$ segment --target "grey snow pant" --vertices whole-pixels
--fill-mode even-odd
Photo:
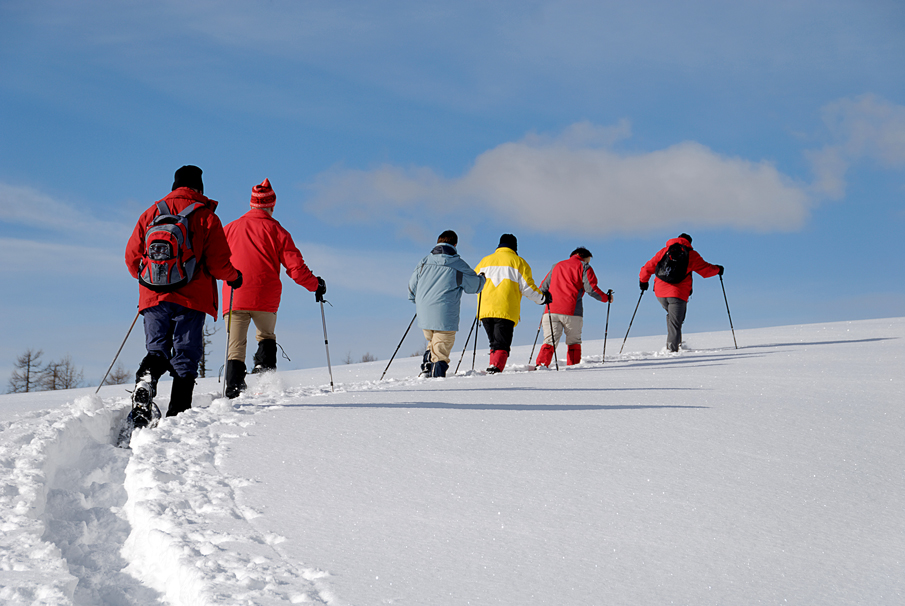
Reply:
[[[679,298],[671,297],[658,297],[658,300],[663,308],[667,311],[667,323],[668,333],[666,346],[668,351],[677,352],[682,341],[682,326],[685,320],[687,305],[687,301]]]

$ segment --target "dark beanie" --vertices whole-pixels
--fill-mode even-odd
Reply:
[[[498,248],[503,247],[507,247],[513,250],[513,252],[517,252],[517,241],[516,237],[512,234],[503,234],[500,239],[498,246]]]
[[[172,190],[182,187],[188,187],[197,190],[203,194],[202,170],[198,167],[193,165],[187,165],[181,167],[176,171]]]
[[[692,237],[686,233],[682,233],[677,237],[682,238],[687,240],[690,245],[692,241]]]

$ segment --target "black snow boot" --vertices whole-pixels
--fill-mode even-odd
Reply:
[[[259,342],[257,351],[254,356],[254,367],[251,374],[256,374],[269,371],[275,371],[277,364],[277,344],[275,340],[271,339],[267,339]]]
[[[190,409],[195,383],[194,377],[180,377],[176,376],[173,381],[170,401],[166,416],[171,417]]]
[[[246,365],[244,361],[236,360],[227,360],[225,379],[226,383],[226,397],[233,400],[248,388],[245,382],[246,372]]]
[[[429,349],[424,352],[422,361],[420,377],[430,377],[432,372],[433,363],[431,361],[431,353]]]
[[[440,361],[433,364],[430,376],[435,378],[440,377],[445,377],[447,371],[449,367],[448,363],[444,361]]]
[[[142,400],[152,401],[156,394],[157,383],[160,377],[166,372],[173,370],[168,360],[162,356],[154,353],[148,353],[143,359],[136,374],[136,390],[133,394],[133,400],[137,399],[135,394],[140,389],[150,389],[150,393],[146,394],[139,394],[137,397]]]

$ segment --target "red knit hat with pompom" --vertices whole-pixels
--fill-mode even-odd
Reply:
[[[271,186],[269,179],[265,178],[265,180],[260,184],[253,187],[250,203],[252,208],[273,208],[275,205],[276,195]]]

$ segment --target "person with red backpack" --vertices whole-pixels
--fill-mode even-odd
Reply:
[[[667,241],[666,246],[651,258],[639,271],[640,287],[642,292],[648,290],[650,277],[656,275],[654,291],[661,305],[667,313],[667,324],[668,332],[666,349],[671,352],[677,352],[682,341],[682,327],[686,315],[687,303],[692,293],[692,271],[706,278],[724,274],[723,266],[708,263],[691,247],[692,237],[686,233],[682,233],[676,238]]]
[[[581,335],[583,323],[583,295],[586,293],[596,300],[603,302],[611,302],[613,298],[612,290],[605,293],[598,288],[596,274],[589,264],[592,256],[588,248],[580,247],[572,251],[569,258],[556,264],[542,281],[539,287],[542,292],[549,292],[552,296],[552,302],[548,305],[541,322],[544,333],[544,342],[536,360],[536,367],[548,367],[551,362],[560,337],[564,332],[567,348],[567,365],[578,364],[581,360]]]
[[[174,377],[167,416],[173,416],[190,408],[203,347],[203,329],[205,313],[215,318],[218,305],[217,280],[228,281],[235,289],[242,285],[242,275],[230,261],[231,253],[220,220],[215,213],[218,203],[203,195],[202,169],[187,164],[176,171],[171,193],[145,211],[138,220],[125,249],[125,262],[132,276],[139,280],[139,311],[143,317],[147,354],[143,359],[136,374],[136,388],[133,392],[133,419],[136,426],[147,426],[152,420],[150,416],[158,380],[167,370]]]
[[[258,347],[254,357],[253,374],[275,370],[277,365],[277,344],[275,332],[276,321],[282,293],[281,266],[286,268],[287,275],[299,285],[314,293],[316,302],[322,301],[327,288],[324,280],[311,272],[289,233],[273,216],[277,196],[267,178],[262,183],[253,187],[250,202],[251,209],[241,217],[227,224],[224,229],[232,254],[232,261],[243,273],[245,280],[243,288],[233,295],[231,285],[227,283],[223,287],[224,317],[229,313],[228,303],[233,296],[233,301],[225,377],[227,398],[236,398],[246,387],[245,380],[247,369],[245,362],[248,327],[252,321],[255,325]]]

